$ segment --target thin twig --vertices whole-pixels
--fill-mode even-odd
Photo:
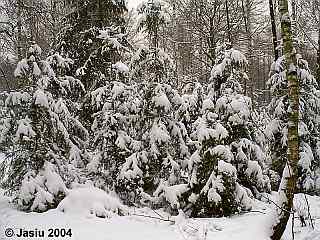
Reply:
[[[175,223],[175,221],[168,219],[167,219],[156,217],[146,215],[136,214],[132,214],[133,216],[137,216],[149,218],[155,219],[163,221],[167,221],[170,222]]]
[[[243,211],[240,213],[258,213],[265,214],[267,213],[257,210],[252,210],[250,211]]]
[[[259,196],[261,196],[266,199],[267,199],[269,203],[272,203],[277,207],[282,210],[291,214],[292,212],[285,209],[281,207],[275,202],[269,198],[266,197],[262,195]]]
[[[307,198],[305,193],[304,192],[304,197],[307,204],[308,211],[308,215],[311,223],[312,228],[314,229],[314,225],[312,219],[311,213],[310,210],[310,206]]]
[[[292,239],[294,240],[295,237],[294,232],[294,217],[295,219],[294,215],[294,211],[292,214],[292,225],[291,229],[292,235]]]
[[[155,214],[156,212],[156,216],[157,214],[160,218],[164,219],[164,217],[162,216],[157,212],[153,209],[152,210]]]

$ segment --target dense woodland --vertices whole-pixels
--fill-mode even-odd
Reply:
[[[173,215],[182,210],[189,217],[223,217],[251,210],[253,198],[266,202],[271,191],[278,191],[280,211],[274,225],[272,239],[280,239],[290,215],[294,193],[320,195],[320,0],[282,0],[146,0],[133,10],[128,9],[126,0],[1,0],[0,45],[0,151],[7,157],[0,165],[0,183],[21,210],[42,212],[57,206],[71,188],[94,186],[108,192],[114,192],[127,206],[147,206],[155,209],[164,208]]]

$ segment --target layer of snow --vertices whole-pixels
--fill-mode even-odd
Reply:
[[[35,93],[34,96],[35,100],[35,104],[45,108],[48,108],[49,107],[49,103],[48,99],[46,95],[42,90],[38,89]]]
[[[30,138],[35,137],[36,134],[32,128],[31,124],[31,120],[30,119],[26,117],[25,119],[22,119],[18,121],[18,127],[16,133],[16,137],[17,139],[22,138]]]
[[[161,210],[154,211],[148,208],[136,209],[131,209],[130,214],[125,216],[116,216],[112,218],[103,218],[80,216],[62,212],[56,209],[43,213],[26,213],[18,211],[11,206],[8,202],[9,198],[3,196],[3,192],[0,188],[0,239],[10,239],[4,236],[4,230],[9,227],[13,228],[14,232],[18,233],[19,229],[32,230],[37,229],[46,231],[50,228],[58,228],[71,229],[72,233],[72,237],[54,238],[58,240],[62,239],[85,240],[150,240],[206,240],[204,239],[227,240],[233,239],[242,240],[268,240],[268,231],[265,226],[269,223],[269,205],[261,202],[255,201],[254,206],[255,211],[229,218],[221,218],[199,219],[187,218],[180,210],[178,216],[171,217]],[[308,196],[312,217],[314,218],[315,230],[310,227],[301,227],[298,217],[295,221],[294,231],[296,240],[320,240],[320,201],[319,197],[312,196]],[[287,240],[292,239],[291,234],[291,219],[282,240]],[[304,197],[300,194],[296,196],[295,201],[298,205],[303,203]],[[159,216],[168,221],[164,221],[158,220]],[[17,237],[12,237],[11,240],[22,239]],[[45,237],[40,239],[48,240],[53,238]],[[149,216],[154,218],[144,217],[144,216]],[[307,226],[309,222],[307,219]]]
[[[129,71],[129,67],[125,64],[120,61],[112,65],[116,70],[122,73],[128,73]]]

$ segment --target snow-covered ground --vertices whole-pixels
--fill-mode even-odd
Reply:
[[[160,210],[156,211],[146,208],[135,209],[131,208],[128,215],[124,216],[113,216],[110,218],[101,218],[90,216],[87,214],[79,215],[66,211],[62,212],[62,208],[58,209],[54,209],[44,213],[26,213],[16,210],[9,202],[9,198],[3,195],[4,191],[0,190],[0,240],[15,239],[34,239],[36,238],[6,237],[5,232],[7,228],[12,228],[17,235],[21,229],[28,230],[45,230],[45,237],[35,239],[54,239],[47,236],[49,232],[48,228],[57,229],[71,229],[72,237],[66,236],[62,238],[53,238],[57,239],[90,240],[162,240],[203,240],[207,239],[218,240],[228,240],[232,239],[237,240],[258,240],[263,240],[268,239],[268,232],[266,227],[270,219],[269,214],[270,208],[268,204],[257,201],[252,212],[229,218],[195,219],[187,219],[181,214],[176,217],[171,217]],[[312,217],[315,218],[314,222],[316,230],[312,230],[311,227],[301,227],[299,219],[296,219],[294,230],[296,240],[320,240],[320,221],[316,218],[320,218],[320,198],[316,197],[308,196]],[[283,239],[291,239],[291,224],[289,224],[285,235]],[[304,200],[303,196],[298,196],[301,202]],[[159,220],[160,217],[168,221]]]

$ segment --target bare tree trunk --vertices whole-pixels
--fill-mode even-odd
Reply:
[[[248,70],[249,76],[253,76],[253,68],[252,70],[253,64],[253,44],[252,46],[253,41],[252,34],[251,17],[252,1],[248,0],[246,0],[245,5],[243,0],[241,2],[245,27],[246,33],[247,46],[248,50],[247,57],[249,61],[249,65]],[[252,78],[250,83],[245,80],[244,92],[246,96],[248,93],[250,97],[253,98],[253,94],[254,84],[252,80],[254,78]]]
[[[23,56],[22,55],[22,20],[21,16],[22,4],[21,0],[17,0],[17,46],[18,60],[21,60]]]
[[[241,0],[242,9],[244,22],[245,26],[247,41],[248,52],[250,52],[251,39],[248,27],[247,16],[244,5],[244,0]],[[244,94],[247,95],[247,79],[245,79],[244,86]],[[251,56],[250,53],[248,57],[249,59],[249,69],[251,65]],[[249,74],[251,76],[252,76],[250,72]]]
[[[271,23],[273,39],[274,56],[275,62],[279,57],[279,52],[277,48],[278,44],[277,43],[277,34],[275,18],[274,9],[273,0],[269,0],[269,5],[270,13]]]
[[[53,26],[52,33],[53,37],[52,42],[55,42],[56,40],[57,33],[59,32],[59,14],[61,14],[58,9],[60,7],[61,9],[61,4],[59,7],[58,4],[58,0],[51,0],[51,10],[52,26]]]
[[[297,72],[296,68],[297,64],[296,53],[293,45],[291,20],[290,22],[288,7],[288,0],[279,0],[280,13],[281,17],[281,33],[283,41],[283,49],[286,61],[286,76],[288,83],[288,89],[289,103],[291,110],[288,114],[288,160],[284,171],[278,193],[279,195],[279,205],[282,209],[278,211],[278,218],[273,228],[273,232],[271,236],[271,240],[280,240],[285,230],[292,208],[294,195],[296,187],[297,175],[297,166],[299,159],[299,140],[298,133],[299,111],[299,90]]]
[[[214,21],[213,17],[210,17],[209,20],[209,24],[210,24],[209,28],[208,45],[209,51],[209,56],[211,64],[211,66],[214,66],[215,62],[215,47],[214,30]]]
[[[226,0],[225,4],[226,8],[227,25],[228,37],[229,43],[232,44],[231,33],[230,23],[229,14],[228,0]]]
[[[101,3],[101,0],[98,0],[97,4],[98,6],[97,5],[98,9],[98,14],[97,12],[98,16],[98,20],[97,18],[98,21],[97,26],[100,28],[104,27],[103,26],[103,14],[104,14]]]
[[[296,5],[296,0],[291,0],[292,14],[292,27],[293,41],[294,47],[297,47],[297,39],[296,41],[297,35],[297,22]]]
[[[320,27],[319,25],[318,34],[318,44],[317,59],[317,70],[316,77],[319,87],[320,85]],[[319,17],[319,23],[320,21],[320,15]]]

